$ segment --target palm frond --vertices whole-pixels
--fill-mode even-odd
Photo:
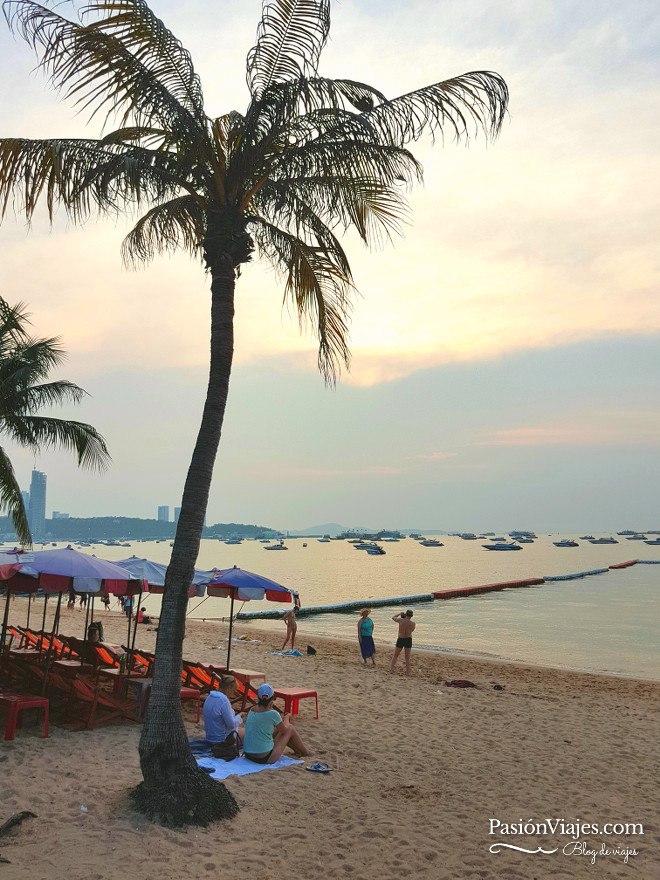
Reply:
[[[4,0],[3,7],[10,27],[27,41],[41,57],[40,65],[47,73],[53,86],[82,111],[88,111],[91,118],[104,111],[106,120],[116,116],[124,127],[131,119],[134,125],[167,127],[177,140],[186,143],[193,142],[204,136],[204,127],[199,117],[184,106],[140,57],[132,54],[117,37],[102,31],[100,22],[85,26],[69,20],[34,0]],[[153,60],[145,53],[146,61]]]
[[[445,131],[451,132],[456,140],[467,139],[481,129],[489,138],[495,138],[500,130],[508,106],[508,89],[504,80],[496,73],[488,71],[479,71],[465,74],[415,91],[382,103],[363,114],[366,120],[385,142],[401,146],[420,137],[426,129],[433,135],[439,131],[444,137]]]
[[[66,380],[57,381],[25,387],[18,386],[12,390],[12,376],[8,382],[3,382],[0,386],[2,390],[4,401],[3,405],[5,412],[9,412],[25,414],[33,414],[45,406],[53,406],[64,405],[68,403],[78,404],[86,394],[84,390],[75,384]]]
[[[350,368],[350,353],[347,342],[350,306],[349,295],[352,286],[350,279],[324,248],[305,243],[294,235],[261,218],[253,217],[251,222],[255,240],[260,251],[285,278],[285,301],[290,300],[295,306],[302,327],[311,327],[319,342],[318,367],[328,384],[335,384],[343,366]]]
[[[25,310],[25,304],[20,302],[12,306],[0,297],[0,359],[4,356],[18,344],[25,341],[30,337],[26,326],[29,322],[29,315]]]
[[[195,71],[190,54],[159,18],[157,18],[144,0],[88,0],[87,6],[82,10],[82,15],[99,14],[107,16],[91,26],[118,39],[120,43],[140,61],[180,104],[201,120],[204,116],[204,103],[201,82]]]
[[[90,425],[75,421],[41,416],[26,415],[19,417],[12,417],[4,421],[3,430],[18,443],[37,452],[56,447],[75,452],[80,466],[98,470],[106,469],[111,460],[106,444],[102,436]]]
[[[143,200],[158,200],[173,194],[185,180],[180,183],[176,173],[177,156],[136,147],[109,143],[105,145],[96,140],[36,140],[0,138],[0,218],[5,215],[10,205],[30,219],[41,202],[45,200],[50,219],[59,203],[76,222],[85,219],[94,208],[108,211],[139,204]]]
[[[186,195],[154,207],[144,215],[126,237],[122,245],[122,255],[125,263],[135,265],[148,262],[158,253],[173,252],[181,248],[198,257],[200,244],[204,237],[206,226],[206,212],[198,200]]]
[[[330,0],[264,0],[262,18],[257,31],[257,42],[247,55],[247,80],[252,96],[259,97],[272,84],[315,74],[320,55],[328,36],[330,24]]]
[[[18,539],[23,546],[31,546],[32,540],[28,521],[20,488],[17,482],[11,462],[4,449],[0,446],[0,510],[6,510],[13,523]]]

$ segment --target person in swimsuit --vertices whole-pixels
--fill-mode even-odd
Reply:
[[[395,650],[391,661],[390,668],[391,673],[395,672],[396,663],[402,649],[404,652],[405,658],[406,676],[410,676],[410,658],[412,646],[412,635],[417,625],[412,621],[413,613],[412,609],[393,616],[392,620],[398,624],[398,637],[396,643]]]
[[[243,744],[244,756],[255,763],[264,764],[274,764],[283,754],[288,745],[297,757],[306,757],[311,754],[292,725],[289,713],[281,717],[279,712],[273,707],[275,696],[273,686],[263,683],[257,690],[257,705],[250,710],[246,720]]]
[[[367,659],[371,658],[372,664],[375,668],[375,646],[373,636],[374,623],[370,618],[371,609],[365,608],[360,613],[360,619],[357,626],[358,632],[358,639],[361,653],[365,666],[367,666]]]
[[[290,640],[290,649],[294,650],[295,638],[297,631],[297,622],[295,616],[300,607],[298,597],[294,593],[294,608],[284,614],[282,619],[286,623],[287,629],[286,637],[281,649],[284,650],[289,642]]]

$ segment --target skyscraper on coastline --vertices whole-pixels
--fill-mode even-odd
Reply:
[[[169,522],[169,505],[158,506],[157,513],[157,518],[159,522]]]
[[[32,471],[29,496],[28,515],[28,521],[33,540],[45,536],[46,503],[46,490],[47,478],[45,473],[35,470]]]

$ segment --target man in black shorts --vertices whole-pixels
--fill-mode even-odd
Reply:
[[[402,650],[404,651],[406,671],[406,676],[410,676],[411,669],[410,664],[410,658],[412,646],[412,635],[417,625],[412,621],[413,613],[411,609],[394,616],[392,620],[398,624],[398,636],[394,653],[391,661],[390,668],[391,673],[395,672],[396,663]]]

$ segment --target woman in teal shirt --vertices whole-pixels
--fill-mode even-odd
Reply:
[[[361,616],[358,625],[358,638],[362,656],[365,666],[367,665],[367,659],[371,659],[373,665],[375,668],[375,646],[373,636],[374,623],[370,618],[371,609],[365,608],[360,612]]]
[[[282,717],[273,707],[275,696],[272,686],[268,684],[262,684],[257,691],[258,704],[249,712],[246,720],[243,747],[245,757],[257,763],[264,764],[273,764],[282,756],[287,745],[291,748],[297,757],[307,757],[311,754],[292,725],[288,712]]]

